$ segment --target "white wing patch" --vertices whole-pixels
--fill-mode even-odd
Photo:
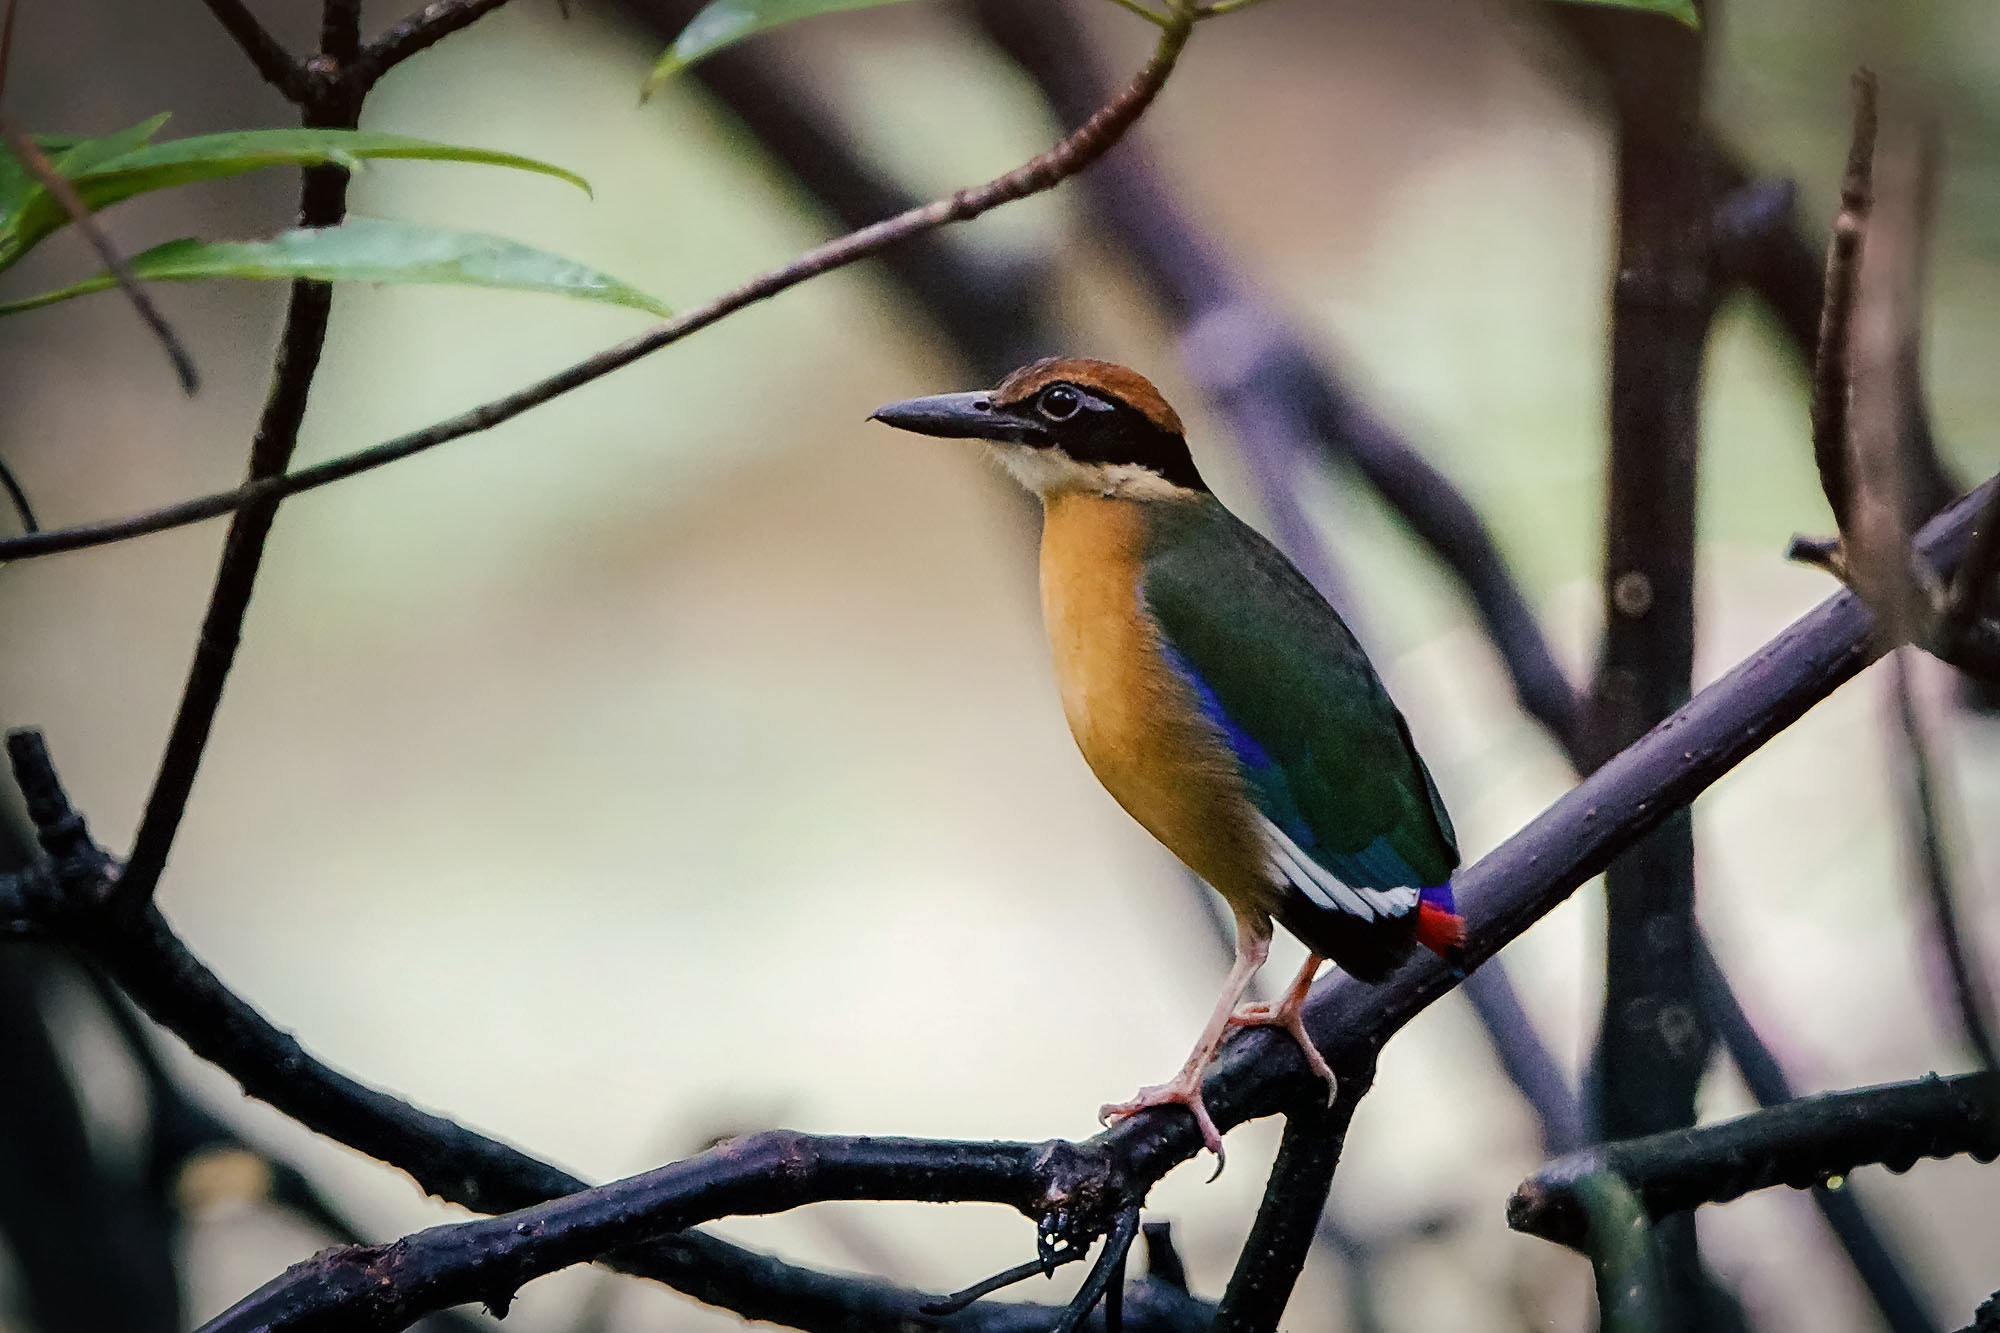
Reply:
[[[1260,814],[1258,821],[1270,872],[1277,879],[1295,886],[1313,902],[1325,908],[1341,911],[1365,921],[1399,918],[1416,909],[1420,894],[1416,886],[1385,888],[1359,888],[1348,885],[1322,867],[1273,821]]]

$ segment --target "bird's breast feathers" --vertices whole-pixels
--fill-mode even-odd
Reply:
[[[1041,576],[1044,612],[1066,716],[1083,755],[1106,788],[1144,827],[1238,907],[1272,910],[1293,890],[1315,905],[1366,922],[1402,919],[1418,909],[1419,887],[1432,881],[1407,865],[1387,827],[1357,826],[1335,848],[1301,811],[1298,796],[1323,784],[1369,790],[1383,778],[1369,771],[1372,745],[1317,747],[1308,771],[1286,765],[1270,751],[1298,750],[1298,730],[1326,732],[1303,714],[1286,723],[1263,719],[1263,738],[1244,728],[1156,615],[1147,583],[1149,554],[1159,539],[1157,506],[1084,493],[1046,496]],[[1228,621],[1230,598],[1253,593],[1246,587],[1203,587],[1208,627]],[[1284,662],[1267,658],[1262,665],[1274,687],[1284,676]],[[1399,755],[1406,742],[1389,722],[1383,724]],[[1184,588],[1172,604],[1185,615]]]
[[[1188,685],[1171,667],[1158,629],[1143,604],[1144,515],[1139,504],[1084,493],[1055,495],[1047,499],[1041,568],[1043,611],[1066,719],[1085,759],[1111,795],[1162,843],[1233,902],[1271,909],[1282,889],[1264,871],[1258,815],[1226,743],[1203,717]]]

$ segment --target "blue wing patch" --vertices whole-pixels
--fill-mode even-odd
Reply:
[[[1266,848],[1274,876],[1294,885],[1318,904],[1366,919],[1403,916],[1416,908],[1418,875],[1380,836],[1358,851],[1342,854],[1321,848],[1293,798],[1284,771],[1257,739],[1231,719],[1214,690],[1187,659],[1169,643],[1160,642],[1163,658],[1194,694],[1203,716],[1223,734],[1248,784],[1254,803],[1266,820]]]

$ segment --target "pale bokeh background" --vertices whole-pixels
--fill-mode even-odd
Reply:
[[[598,1179],[626,1175],[752,1127],[1019,1139],[1090,1133],[1094,1107],[1174,1068],[1212,998],[1217,952],[1166,856],[1099,791],[1065,734],[1043,655],[1022,506],[967,450],[864,423],[884,400],[965,385],[920,318],[865,269],[810,285],[508,425],[286,507],[213,745],[161,895],[170,917],[226,979],[330,1062]],[[1204,224],[1481,506],[1577,675],[1595,638],[1609,181],[1606,139],[1529,11],[1468,2],[1293,4],[1205,26],[1145,128]],[[685,308],[825,234],[737,128],[686,88],[634,105],[651,49],[599,8],[521,1],[386,80],[363,125],[542,156],[588,176],[595,200],[550,180],[470,167],[383,163],[355,183],[356,211],[490,229],[578,257]],[[1959,1069],[1889,819],[1880,679],[1871,673],[1759,754],[1698,805],[1705,921],[1753,1014],[1808,1090]],[[1828,217],[1846,133],[1846,71],[1861,58],[1945,112],[1950,154],[1929,355],[1939,431],[1967,477],[1997,463],[2000,249],[1995,10],[1975,0],[1910,8],[1743,0],[1717,30],[1713,111],[1756,161],[1796,173],[1813,214]],[[1451,1227],[1394,1245],[1378,1278],[1392,1329],[1586,1327],[1591,1306],[1583,1261],[1503,1227],[1505,1195],[1540,1159],[1535,1130],[1459,1000],[1448,1000],[1393,1043],[1351,1135],[1334,1206],[1368,1235],[1443,1213]],[[164,289],[208,381],[189,403],[115,296],[0,323],[0,444],[51,523],[112,514],[227,485],[239,471],[283,297],[273,286]],[[0,571],[0,722],[43,726],[101,841],[127,844],[176,698],[222,529],[209,526]],[[1359,626],[1422,742],[1474,858],[1561,792],[1567,771],[1512,701],[1460,598],[1370,498],[1338,479],[1308,497],[1356,588]],[[635,331],[643,316],[530,296],[410,288],[342,292],[301,455],[316,460],[458,411]],[[1829,591],[1824,577],[1782,562],[1788,535],[1828,527],[1809,461],[1800,375],[1757,310],[1729,307],[1714,337],[1706,425],[1701,672],[1711,678]],[[1028,89],[945,4],[824,19],[781,40],[889,166],[926,190],[968,183],[1037,151],[1053,133]],[[172,108],[174,135],[285,120],[197,5],[25,10],[7,106],[32,128],[96,133]],[[973,224],[982,245],[1058,252],[1071,350],[1129,360],[1162,382],[1227,501],[1258,511],[1156,317],[1059,193]],[[949,1290],[1028,1254],[1031,1225],[994,1207],[828,1206],[719,1228],[749,1244]],[[1702,1215],[1709,1256],[1767,1330],[1866,1330],[1873,1319],[1804,1196],[1778,1191]],[[1962,1161],[1857,1177],[1953,1327],[2000,1281],[1995,1175]],[[1198,1290],[1218,1293],[1255,1207],[1276,1129],[1238,1129],[1220,1182],[1198,1161],[1155,1191],[1150,1214],[1173,1219]],[[1600,906],[1589,890],[1504,955],[1552,1045],[1575,1068],[1595,1022]],[[383,1237],[449,1217],[395,1174],[306,1134],[186,1059],[211,1102],[302,1162]],[[191,1232],[192,1314],[210,1315],[319,1242],[262,1209],[218,1210]],[[293,182],[280,172],[128,206],[108,216],[122,242],[267,233],[285,224]],[[507,1327],[566,1330],[587,1300],[612,1300],[616,1328],[704,1330],[736,1323],[651,1286],[579,1270],[529,1286]],[[2000,884],[2000,723],[1947,709],[1969,884]],[[1337,1273],[1316,1257],[1286,1327],[1343,1328]],[[6,280],[11,293],[81,274],[89,258],[66,236]],[[115,1064],[84,1061],[107,1134],[134,1119]],[[1143,53],[1143,25],[1088,6],[1121,68]],[[1982,886],[1968,913],[2000,957],[2000,900]],[[1748,1105],[1732,1075],[1716,1075],[1705,1115]],[[1026,1294],[1066,1295],[1078,1269]]]

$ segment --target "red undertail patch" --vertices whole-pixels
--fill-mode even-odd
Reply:
[[[1415,935],[1418,943],[1456,966],[1460,964],[1466,939],[1466,926],[1464,918],[1435,903],[1425,901],[1419,903]]]

